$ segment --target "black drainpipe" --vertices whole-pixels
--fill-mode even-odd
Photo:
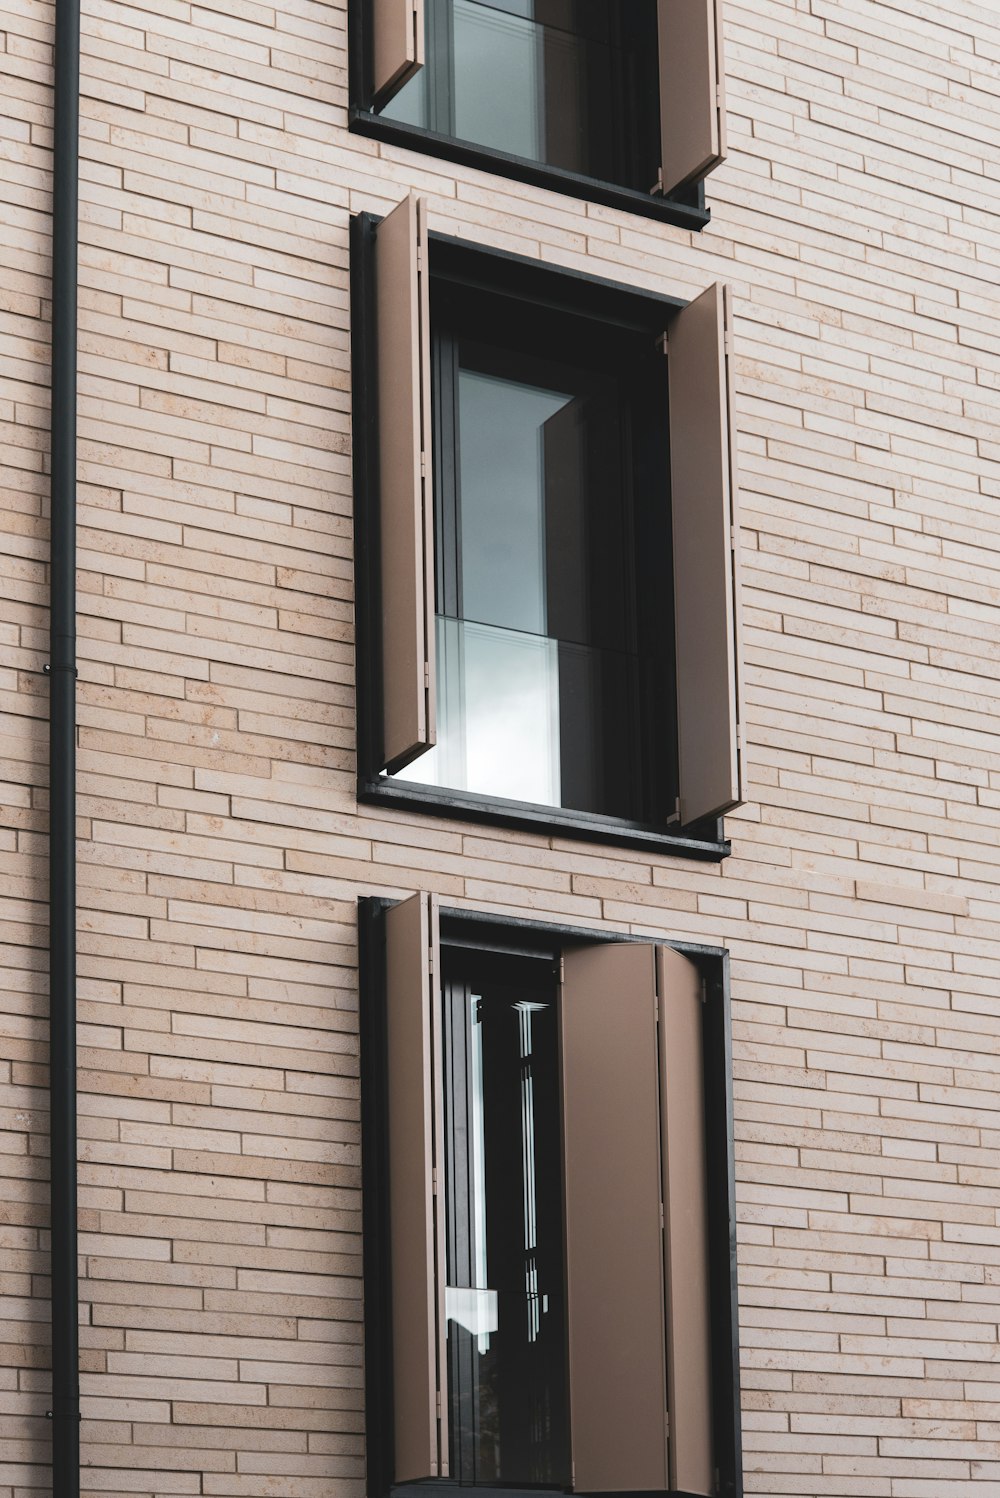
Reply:
[[[78,1289],[76,1066],[76,718],[76,453],[78,167],[80,44],[80,0],[55,0],[52,249],[50,647],[49,679],[50,723],[50,1178],[52,1387],[52,1498],[80,1498],[80,1429]]]

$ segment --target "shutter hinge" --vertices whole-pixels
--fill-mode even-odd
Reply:
[[[716,83],[716,106],[719,111],[723,112],[725,108],[725,90],[722,84]]]
[[[424,689],[430,691],[430,664],[426,660],[424,663]]]
[[[565,972],[564,955],[560,953],[559,958],[558,973],[559,983],[564,985],[565,979]]]
[[[432,1167],[432,1195],[437,1196],[439,1188],[438,1185],[438,1171],[437,1167]],[[439,1395],[439,1402],[440,1400],[440,1393]]]
[[[422,479],[426,479],[428,475],[428,465],[426,452],[422,450],[420,454],[420,475]]]
[[[443,1404],[441,1391],[439,1389],[436,1394],[436,1407],[438,1419],[441,1419],[443,1411]]]
[[[662,165],[657,168],[657,181],[649,190],[649,195],[664,195],[664,175]]]
[[[661,1232],[665,1230],[665,1214],[663,1202],[661,1200],[659,1209],[660,1223]]]
[[[738,541],[737,528],[734,526],[730,526],[730,544],[731,550],[735,552],[738,548]]]
[[[681,807],[680,798],[676,796],[674,811],[669,814],[666,819],[668,824],[681,823]]]
[[[668,346],[669,342],[667,333],[665,331],[658,336],[656,345],[658,352],[665,356],[668,355]]]
[[[741,750],[743,749],[743,732],[741,724],[737,723],[735,731],[737,748]]]

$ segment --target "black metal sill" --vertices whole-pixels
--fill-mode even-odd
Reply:
[[[453,1478],[419,1480],[403,1484],[394,1484],[389,1491],[389,1498],[416,1498],[419,1494],[426,1498],[445,1498],[449,1494],[467,1493],[482,1498],[564,1498],[572,1498],[573,1489],[549,1486],[527,1485],[516,1487],[495,1486],[484,1484],[461,1484]],[[631,1491],[627,1490],[588,1494],[588,1498],[697,1498],[684,1489]]]
[[[369,110],[352,105],[349,110],[349,129],[356,133],[424,154],[452,161],[573,197],[649,218],[697,233],[709,223],[712,213],[703,206],[704,190],[699,186],[686,190],[692,199],[690,203],[641,192],[488,148],[474,145],[420,127],[386,119]]]
[[[587,813],[501,799],[487,800],[471,793],[379,778],[359,780],[358,799],[361,803],[381,805],[556,836],[584,839],[592,843],[635,848],[695,861],[720,862],[731,854],[731,843],[720,837],[715,839],[665,832],[658,826]]]

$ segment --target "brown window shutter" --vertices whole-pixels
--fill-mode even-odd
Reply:
[[[660,1050],[664,1218],[665,1228],[667,1361],[670,1416],[670,1489],[693,1495],[711,1495],[715,1492],[711,1408],[710,1324],[702,1026],[702,981],[694,963],[668,947],[656,948],[660,1003],[659,1046]]]
[[[436,900],[426,895],[416,895],[385,912],[389,1164],[389,1193],[394,1413],[395,1480],[400,1482],[448,1475],[447,1404],[442,1374],[445,1367],[443,1169],[441,1191],[436,1191],[435,1173],[443,1137],[443,1107],[441,1073],[441,1017]]]
[[[373,86],[374,102],[381,107],[424,65],[424,0],[372,0],[374,72]]]
[[[742,803],[744,792],[741,691],[741,658],[737,494],[730,351],[731,307],[730,290],[716,283],[672,319],[668,331],[672,519],[673,527],[680,815],[683,824],[718,815]]]
[[[435,743],[434,704],[434,577],[431,463],[430,346],[426,202],[410,194],[380,223],[376,232],[376,300],[379,432],[379,507],[381,542],[383,725],[382,768],[397,771]]]
[[[643,943],[588,946],[565,954],[561,1006],[564,1123],[568,1354],[573,1487],[578,1492],[663,1490],[668,1486],[659,1131],[654,947]]]
[[[662,191],[666,193],[706,175],[726,158],[722,0],[658,0],[662,169]]]

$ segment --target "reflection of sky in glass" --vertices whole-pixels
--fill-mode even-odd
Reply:
[[[462,613],[467,620],[537,633],[546,633],[545,487],[543,429],[546,422],[570,402],[569,396],[462,369],[459,374]]]
[[[526,802],[560,805],[558,643],[543,637],[437,617],[438,702],[438,745],[394,777]]]

